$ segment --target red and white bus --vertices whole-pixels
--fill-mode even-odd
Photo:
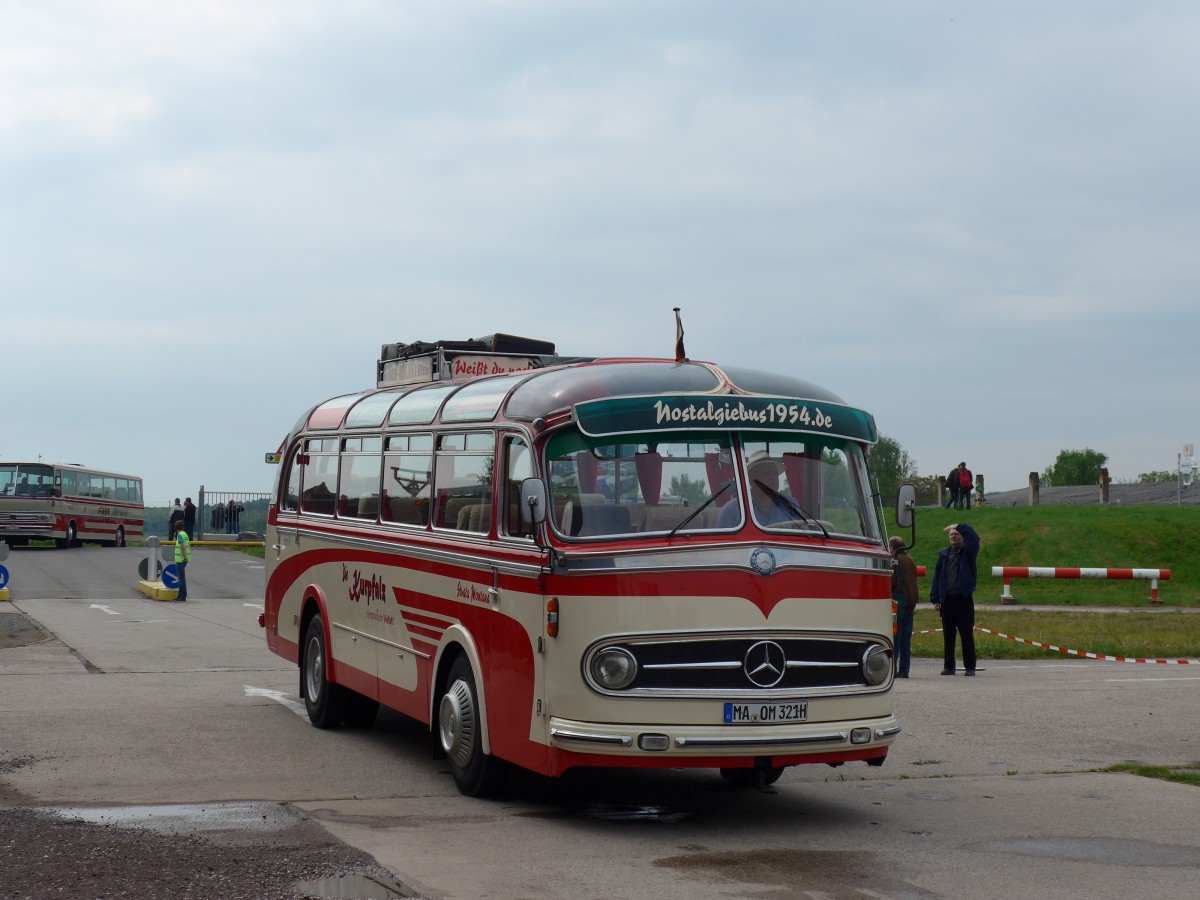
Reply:
[[[144,509],[142,480],[136,477],[88,468],[80,465],[0,461],[0,538],[11,545],[21,545],[33,540],[54,540],[58,548],[68,548],[86,541],[120,547],[130,540],[141,540],[144,528]]]
[[[510,764],[554,777],[574,767],[712,767],[731,782],[770,783],[787,767],[803,763],[881,765],[900,727],[893,712],[891,565],[864,453],[878,437],[873,418],[819,387],[793,377],[701,362],[660,359],[563,359],[541,351],[525,356],[429,343],[380,361],[376,388],[327,400],[302,415],[284,442],[268,517],[264,623],[269,649],[298,664],[300,692],[316,727],[369,726],[381,703],[431,726],[461,791],[472,796],[495,792]]]

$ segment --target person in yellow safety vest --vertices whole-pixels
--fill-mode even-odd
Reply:
[[[191,548],[189,535],[180,523],[175,535],[174,560],[178,571],[179,583],[177,602],[185,602],[187,598],[186,567],[191,558]]]

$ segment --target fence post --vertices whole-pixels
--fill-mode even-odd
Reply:
[[[1030,507],[1038,505],[1039,501],[1040,478],[1037,472],[1031,472],[1029,475],[1029,493],[1028,498]]]
[[[197,530],[203,540],[205,516],[205,488],[202,484],[199,489],[198,496],[197,521],[199,526]]]
[[[1017,602],[1011,592],[1011,580],[1007,575],[1003,579],[1002,593],[1000,599],[1002,604],[1014,604]]]

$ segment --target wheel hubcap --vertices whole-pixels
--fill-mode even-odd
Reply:
[[[476,724],[470,689],[464,680],[459,679],[449,686],[440,703],[439,716],[439,732],[442,748],[458,767],[463,768],[470,763],[473,753]]]
[[[306,685],[308,697],[311,701],[319,701],[323,680],[323,671],[324,667],[320,641],[315,639],[310,641],[306,655],[306,668],[307,674]]]

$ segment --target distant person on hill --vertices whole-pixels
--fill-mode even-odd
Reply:
[[[973,474],[967,467],[965,461],[959,463],[956,472],[958,491],[958,498],[954,508],[960,509],[964,508],[971,509],[971,494],[973,487]]]
[[[980,546],[979,534],[967,523],[959,523],[946,527],[950,545],[940,551],[936,565],[930,590],[930,601],[941,616],[943,629],[944,651],[943,675],[954,676],[956,633],[962,638],[962,653],[965,675],[974,677],[976,669],[976,651],[973,633],[974,623],[974,609],[973,594],[977,580],[976,560]]]
[[[181,527],[185,517],[184,509],[180,502],[179,498],[175,498],[170,511],[168,524],[169,534],[173,539],[178,527]]]
[[[959,484],[958,467],[954,467],[946,477],[945,482],[947,493],[947,497],[944,509],[948,509],[956,506],[958,501]]]
[[[189,497],[185,499],[183,508],[184,512],[183,521],[183,528],[188,534],[190,538],[195,536],[195,525],[197,513],[197,509],[191,498]]]
[[[897,603],[897,644],[895,664],[897,677],[904,678],[909,677],[914,612],[918,602],[917,570],[915,562],[907,552],[902,537],[894,536],[889,539],[889,549],[895,562],[891,578],[892,599]]]

